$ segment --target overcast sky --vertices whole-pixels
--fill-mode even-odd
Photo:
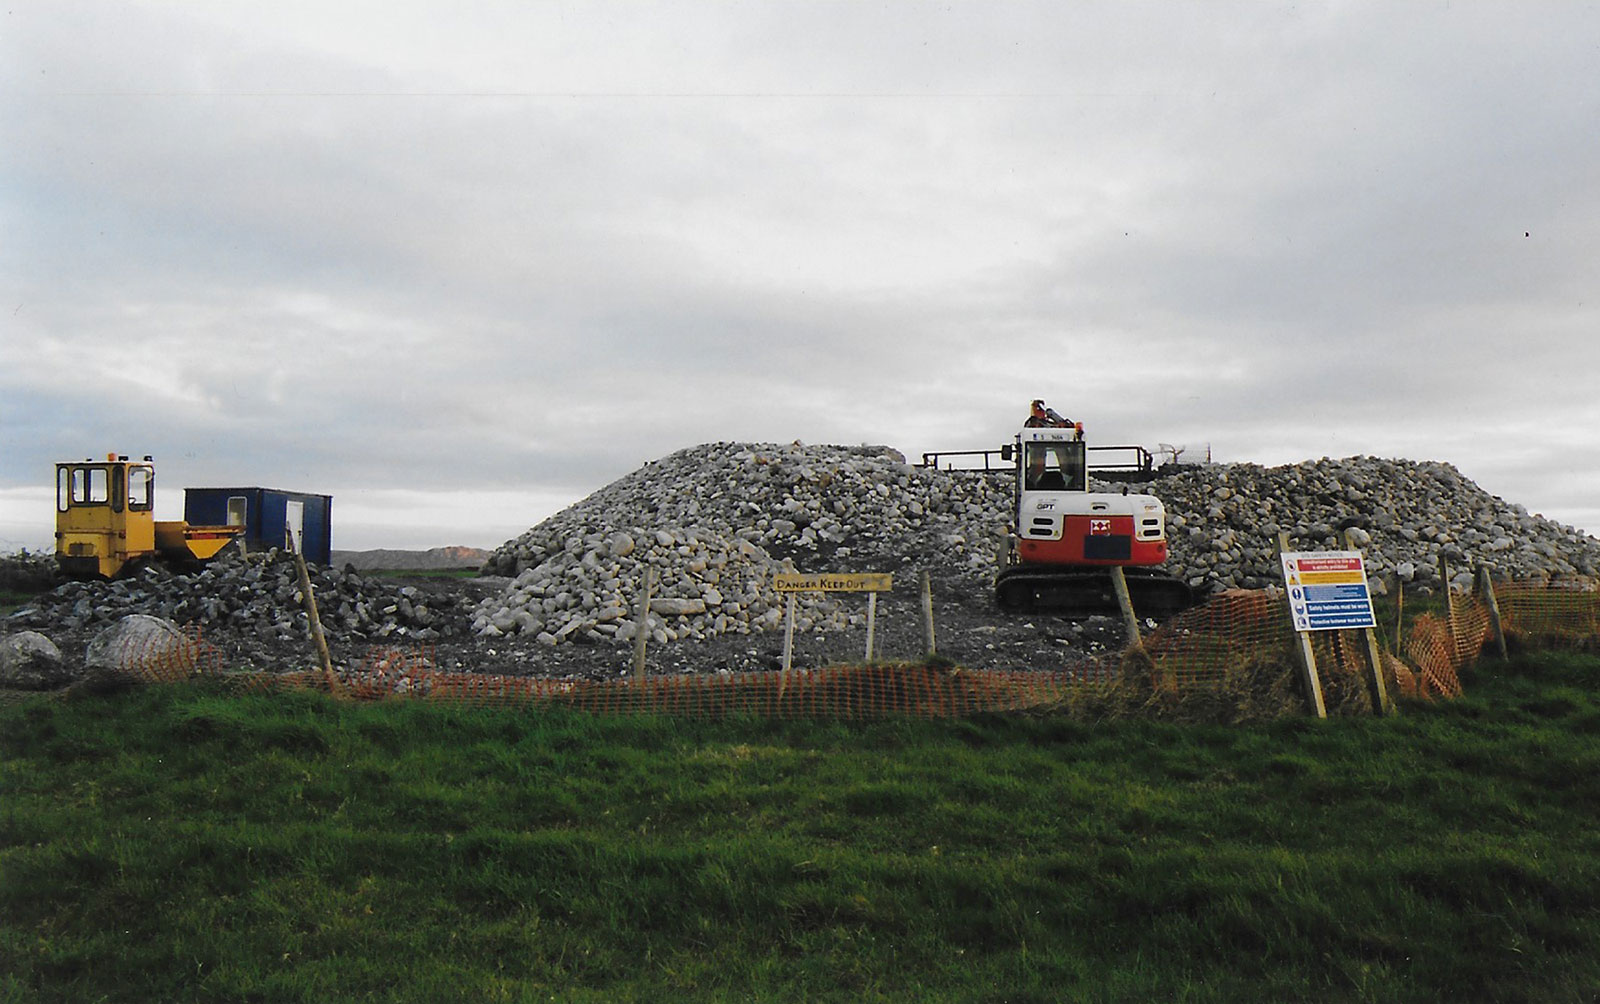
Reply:
[[[1276,464],[1359,454],[1452,462],[1487,490],[1565,523],[1600,530],[1600,3],[1566,2],[748,2],[15,2],[0,17],[0,547],[50,544],[53,462],[114,452],[156,455],[163,518],[182,516],[182,486],[255,485],[333,494],[335,548],[495,545],[649,460],[706,441],[884,442],[907,453],[999,446],[1041,396],[1104,444],[1183,445],[1191,458]]]

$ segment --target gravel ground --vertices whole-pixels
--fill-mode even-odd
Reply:
[[[971,668],[1055,669],[1122,644],[1121,621],[1106,616],[1077,622],[1060,617],[1003,613],[995,607],[986,584],[948,578],[933,580],[935,650],[939,657]],[[386,647],[406,651],[425,646],[436,668],[455,671],[576,679],[613,679],[630,675],[635,652],[631,643],[574,642],[550,647],[524,635],[489,637],[465,633],[419,644],[399,640],[394,644],[334,640],[330,645],[336,662],[355,667]],[[647,665],[651,674],[730,673],[781,669],[786,636],[781,630],[648,644]],[[896,574],[896,591],[880,595],[874,622],[875,656],[883,661],[921,660],[926,648],[920,597],[920,573],[913,569]],[[859,662],[865,657],[868,599],[864,594],[842,598],[854,611],[848,631],[795,633],[792,663],[798,669]],[[260,643],[250,638],[207,636],[230,658],[273,669],[299,668],[312,660],[310,644]],[[405,578],[400,580],[430,594],[451,591],[467,599],[457,607],[468,609],[480,598],[502,592],[508,580],[488,576],[474,579]]]
[[[494,576],[461,578],[401,574],[393,584],[411,586],[429,597],[452,595],[457,602],[446,605],[462,623],[441,637],[424,642],[398,637],[377,641],[329,631],[330,651],[338,668],[353,672],[396,650],[411,659],[424,652],[432,667],[447,671],[594,680],[616,679],[632,673],[632,643],[576,641],[552,647],[526,635],[482,636],[467,630],[472,608],[483,598],[503,592],[508,580]],[[1107,616],[1078,621],[1047,615],[1006,613],[995,608],[987,583],[933,568],[931,576],[937,656],[966,667],[1035,670],[1057,669],[1122,645],[1121,621]],[[646,662],[652,674],[732,673],[781,669],[783,661],[784,631],[716,635],[705,639],[649,643]],[[225,669],[280,672],[313,668],[317,660],[309,636],[284,638],[281,633],[219,626],[206,629],[203,637],[220,652]],[[926,648],[920,597],[920,570],[910,565],[895,573],[895,591],[879,595],[874,634],[876,658],[889,661],[921,660]],[[845,631],[795,633],[792,663],[798,669],[860,662],[865,656],[867,595],[838,594],[853,621]],[[68,666],[81,666],[85,649],[102,624],[72,630],[49,624],[7,623],[6,633],[26,626],[42,632],[58,645]]]

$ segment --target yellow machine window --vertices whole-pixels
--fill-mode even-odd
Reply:
[[[70,501],[72,505],[81,505],[104,504],[109,501],[109,470],[104,467],[73,467],[70,473]]]
[[[153,489],[154,471],[151,467],[131,466],[128,470],[127,496],[129,509],[135,511],[149,510],[153,504]]]

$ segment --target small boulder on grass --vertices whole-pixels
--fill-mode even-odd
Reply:
[[[69,667],[65,666],[59,649],[46,635],[33,631],[21,631],[0,639],[0,687],[24,690],[53,690],[70,683],[73,675]]]

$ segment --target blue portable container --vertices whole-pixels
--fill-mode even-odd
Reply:
[[[298,545],[307,561],[327,565],[331,559],[331,496],[256,487],[231,487],[227,488],[185,488],[185,520],[192,525],[238,525],[246,527],[242,540],[247,549],[252,551],[285,547],[290,527],[297,533]]]

